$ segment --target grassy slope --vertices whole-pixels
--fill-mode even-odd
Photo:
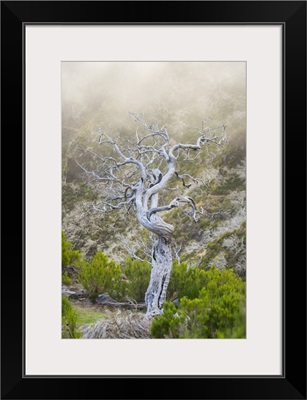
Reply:
[[[101,311],[94,307],[81,305],[74,303],[73,302],[73,306],[76,311],[77,311],[78,315],[78,324],[80,325],[93,324],[100,320],[102,320],[106,319],[106,314],[102,313]]]

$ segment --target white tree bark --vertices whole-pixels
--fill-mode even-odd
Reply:
[[[165,127],[160,128],[154,125],[148,126],[141,117],[134,114],[130,114],[148,134],[141,138],[136,130],[136,142],[119,138],[118,142],[114,140],[106,133],[101,134],[99,141],[100,145],[109,145],[115,155],[108,157],[101,157],[90,149],[86,149],[102,163],[102,172],[88,171],[83,165],[78,164],[88,176],[101,184],[108,184],[108,189],[99,204],[93,205],[94,209],[105,213],[125,207],[129,213],[131,207],[135,209],[139,223],[147,229],[157,235],[157,241],[153,244],[152,255],[152,268],[150,282],[145,297],[147,308],[147,316],[151,317],[162,312],[172,268],[172,253],[171,242],[174,229],[173,225],[164,222],[158,214],[171,209],[185,203],[192,208],[192,213],[195,223],[199,212],[193,199],[187,196],[177,197],[167,205],[159,205],[159,193],[166,188],[171,178],[175,176],[181,181],[184,187],[189,188],[191,184],[187,184],[186,180],[197,184],[199,180],[186,173],[180,174],[175,170],[176,162],[181,152],[185,152],[185,159],[189,159],[190,150],[198,151],[203,145],[211,142],[220,145],[225,139],[225,126],[203,129],[199,130],[199,136],[194,144],[185,144],[179,143],[171,146],[169,136]],[[222,129],[222,134],[218,137],[214,132]],[[164,162],[164,173],[161,172],[160,167]]]
[[[162,308],[166,298],[166,294],[172,268],[172,258],[171,241],[170,237],[159,236],[153,247],[152,256],[152,267],[150,281],[145,297],[145,301],[147,308],[147,316],[151,317],[159,314],[162,312]]]

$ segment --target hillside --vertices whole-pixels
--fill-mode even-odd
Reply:
[[[143,106],[142,112],[148,122],[166,126],[173,142],[189,143],[197,138],[197,131],[203,122],[213,127],[225,122],[227,126],[227,139],[220,148],[212,144],[203,147],[195,159],[188,161],[181,157],[178,163],[178,171],[190,174],[199,181],[189,181],[190,187],[183,187],[179,180],[170,182],[170,186],[179,186],[178,190],[192,198],[203,213],[198,215],[198,221],[194,222],[186,207],[180,207],[164,213],[162,217],[165,221],[174,225],[174,257],[206,270],[210,266],[233,268],[236,274],[244,278],[246,273],[246,153],[245,100],[245,81],[239,78],[239,71],[234,69],[231,76],[222,69],[216,74],[211,67],[205,67],[206,76],[212,76],[203,80],[204,87],[195,83],[186,62],[176,66],[180,75],[174,87],[174,79],[167,68],[155,72],[146,91],[153,95],[150,102],[148,98],[140,104],[136,100],[141,89],[137,87],[133,96],[127,95],[128,88],[132,90],[132,83],[121,75],[121,70],[108,70],[109,78],[116,76],[121,78],[126,91],[121,91],[117,84],[114,92],[95,71],[92,77],[78,82],[79,88],[72,84],[72,80],[81,73],[78,69],[63,73],[63,100],[62,205],[62,226],[68,240],[81,251],[85,259],[90,259],[98,251],[102,251],[121,265],[129,254],[150,261],[150,248],[154,237],[138,224],[135,213],[125,214],[123,210],[115,210],[111,213],[105,214],[93,210],[93,206],[108,187],[89,181],[80,164],[90,170],[99,170],[100,164],[93,152],[101,156],[108,155],[108,149],[98,145],[99,130],[104,130],[131,139],[135,137],[136,125],[129,117],[127,110],[134,111]],[[153,84],[166,74],[165,88],[156,90]],[[175,195],[165,190],[160,201],[165,204]],[[201,71],[198,64],[195,71]],[[99,91],[100,85],[106,90]],[[167,98],[163,96],[164,92],[168,93]],[[191,87],[187,90],[187,81]]]

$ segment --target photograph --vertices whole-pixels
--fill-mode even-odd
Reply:
[[[301,233],[306,212],[306,1],[241,1],[147,2],[85,1],[1,1],[1,141],[3,152],[3,256],[1,272],[1,399],[200,399],[249,400],[306,399],[306,232]],[[18,247],[15,235],[20,220],[22,239]]]
[[[97,62],[63,61],[61,65],[62,159],[62,277],[62,339],[246,339],[246,334],[246,187],[246,62],[239,61],[223,62]]]

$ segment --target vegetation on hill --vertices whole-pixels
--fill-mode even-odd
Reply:
[[[148,335],[154,338],[245,338],[245,282],[234,273],[233,269],[222,268],[221,270],[213,266],[205,270],[200,267],[174,261],[167,293],[167,301],[164,306],[163,316],[158,316],[153,319]],[[143,303],[150,276],[150,265],[145,261],[133,260],[130,256],[121,267],[114,261],[110,261],[105,254],[98,252],[90,262],[79,261],[79,281],[88,291],[88,295],[92,303],[96,301],[99,294],[108,292],[116,302],[126,300]],[[98,323],[108,317],[101,311],[92,309],[90,305],[80,307],[77,301],[72,303],[63,295],[62,300],[62,338],[80,338],[82,334],[82,326],[86,326],[85,330],[88,337],[100,337],[109,323]],[[121,322],[122,326],[127,322],[131,330],[131,317]],[[98,326],[89,327],[97,321]]]
[[[202,212],[195,223],[185,207],[163,212],[163,220],[174,225],[174,262],[163,315],[154,319],[148,336],[160,338],[224,338],[244,338],[245,333],[246,232],[248,225],[246,221],[246,103],[244,69],[239,66],[207,65],[184,63],[169,63],[153,66],[150,74],[132,65],[95,66],[73,65],[63,67],[62,156],[62,284],[71,288],[84,287],[92,303],[83,302],[86,307],[92,307],[99,294],[107,292],[117,301],[143,302],[151,271],[151,244],[156,239],[138,224],[134,213],[126,213],[122,210],[104,214],[95,211],[93,207],[108,188],[100,183],[89,182],[80,165],[96,170],[103,169],[99,159],[90,152],[103,156],[111,156],[97,141],[101,129],[129,138],[135,135],[136,125],[128,118],[128,111],[142,111],[149,123],[167,124],[172,142],[195,140],[202,123],[224,123],[227,127],[227,139],[223,146],[210,145],[188,162],[183,153],[178,160],[178,173],[188,172],[195,180],[187,178],[186,187],[174,177],[170,183],[171,187],[184,188]],[[78,300],[71,300],[69,308],[66,298],[63,308],[63,337],[77,337],[86,318],[81,319]],[[164,202],[170,201],[174,193],[166,190],[161,194]],[[76,274],[72,277],[67,268],[74,264]],[[94,323],[96,317],[103,319],[103,314],[87,319]],[[94,337],[100,337],[100,328],[96,327]],[[121,82],[116,87],[111,82]],[[87,331],[91,338],[90,326]]]
[[[163,315],[156,317],[153,321],[151,327],[151,333],[154,338],[245,338],[245,283],[238,277],[234,274],[232,269],[228,270],[224,268],[220,271],[213,267],[210,270],[204,271],[197,268],[189,269],[184,266],[177,275],[180,281],[173,286],[179,289],[179,305],[177,308],[172,302],[165,303]],[[179,282],[185,282],[184,286]]]

